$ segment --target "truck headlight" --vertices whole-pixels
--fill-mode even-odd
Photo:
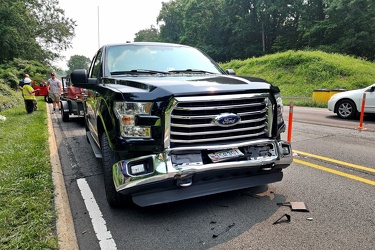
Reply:
[[[280,95],[280,93],[276,93],[278,94],[275,94],[275,97],[277,105],[277,124],[278,126],[284,124],[283,115],[283,108],[282,99]]]
[[[118,120],[119,120],[121,136],[125,137],[142,138],[151,138],[151,126],[135,126],[135,119],[134,119],[136,115],[150,115],[152,103],[148,102],[114,102],[114,111]]]

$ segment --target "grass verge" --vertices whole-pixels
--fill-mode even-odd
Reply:
[[[344,89],[349,90],[363,88],[373,83],[375,78],[375,63],[370,62],[348,56],[337,54],[332,54],[319,51],[287,51],[257,58],[251,58],[244,60],[233,60],[229,62],[221,64],[222,68],[226,69],[230,68],[235,70],[237,75],[259,77],[264,79],[279,87],[283,98],[287,96],[312,97],[314,89],[327,89],[331,90],[338,89]],[[314,105],[310,103],[306,103],[308,107]]]
[[[39,110],[27,115],[23,102],[19,103],[10,109],[3,110],[0,114],[7,118],[5,122],[0,120],[0,210],[0,249],[58,249],[58,241],[55,228],[56,213],[54,207],[54,188],[52,178],[48,139],[48,123],[45,103],[42,98],[38,98],[38,106]]]

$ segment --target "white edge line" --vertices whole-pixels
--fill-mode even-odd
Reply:
[[[116,244],[112,236],[110,231],[107,229],[105,221],[98,205],[88,184],[85,178],[77,179],[77,183],[79,188],[90,217],[92,222],[93,227],[97,237],[101,249],[110,250],[117,250]]]

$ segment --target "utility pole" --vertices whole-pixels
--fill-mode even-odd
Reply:
[[[97,10],[98,22],[98,48],[100,48],[100,34],[99,36],[100,32],[100,28],[99,30],[100,26],[99,23],[100,25],[99,16],[99,6],[97,6]]]
[[[266,50],[265,37],[265,35],[264,24],[262,20],[261,29],[262,27],[262,42],[263,52],[267,51]]]

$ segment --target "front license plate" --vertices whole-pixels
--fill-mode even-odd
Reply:
[[[218,162],[233,158],[235,158],[245,155],[238,149],[232,149],[228,150],[220,151],[208,154],[209,158],[214,162]]]

